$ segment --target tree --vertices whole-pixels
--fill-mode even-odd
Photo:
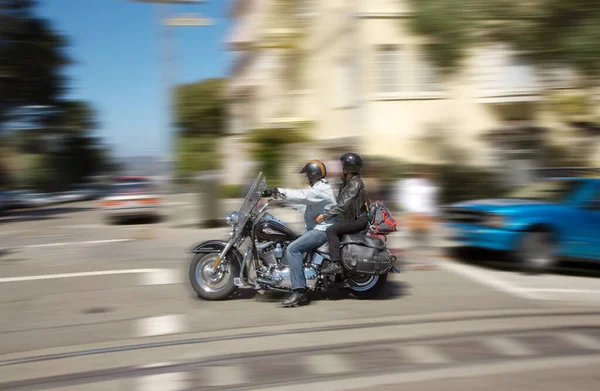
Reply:
[[[67,80],[63,72],[64,68],[71,62],[65,51],[68,43],[65,37],[50,28],[49,21],[33,16],[33,10],[36,3],[32,0],[3,0],[0,11],[0,128],[15,116],[15,111],[22,107],[33,106],[54,106],[66,90]]]
[[[415,13],[411,23],[415,31],[428,37],[431,41],[426,45],[426,50],[443,71],[450,73],[459,69],[461,60],[466,57],[470,48],[483,42],[502,42],[511,44],[521,56],[528,58],[532,63],[543,66],[552,65],[571,66],[590,80],[598,80],[600,75],[600,3],[596,0],[456,0],[410,0]]]
[[[87,134],[98,127],[97,116],[96,112],[89,102],[83,101],[65,101],[60,104],[59,109],[56,114],[55,124],[61,131],[66,133],[83,135]]]
[[[176,88],[175,99],[175,120],[176,124],[180,130],[187,135],[222,134],[225,129],[226,103],[223,94],[223,89],[225,85],[225,79],[213,78],[194,83],[181,85]]]
[[[184,180],[188,180],[199,171],[219,169],[219,138],[213,135],[193,136],[180,135],[177,140],[176,155],[177,156],[176,169],[177,177]]]

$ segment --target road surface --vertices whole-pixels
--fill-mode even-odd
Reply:
[[[240,290],[234,299],[221,302],[200,301],[187,282],[189,255],[183,251],[196,241],[227,236],[224,230],[174,229],[168,223],[107,226],[93,203],[78,203],[25,213],[17,212],[0,218],[0,390],[253,390],[397,390],[409,383],[412,390],[467,389],[600,390],[600,376],[596,369],[600,363],[600,279],[595,275],[557,273],[534,277],[478,264],[460,263],[444,258],[436,259],[438,269],[394,274],[382,300],[373,301],[353,300],[337,292],[316,293],[310,306],[288,309],[280,308],[281,295]]]

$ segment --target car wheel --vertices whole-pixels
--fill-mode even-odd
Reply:
[[[537,274],[546,272],[556,264],[556,244],[553,236],[551,232],[543,231],[533,231],[525,234],[520,243],[517,253],[518,260],[525,272],[530,273]]]

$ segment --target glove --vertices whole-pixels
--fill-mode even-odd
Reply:
[[[269,189],[265,189],[261,194],[262,197],[271,197],[277,195],[279,192],[277,188],[273,188]]]

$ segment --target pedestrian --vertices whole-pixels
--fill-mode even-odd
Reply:
[[[438,197],[438,188],[434,181],[434,176],[432,171],[424,168],[417,168],[409,178],[399,181],[396,192],[397,200],[401,209],[404,213],[409,241],[410,241],[409,249],[416,257],[420,261],[419,268],[429,268],[433,267],[430,251],[435,229],[436,217],[438,213],[437,199]]]

